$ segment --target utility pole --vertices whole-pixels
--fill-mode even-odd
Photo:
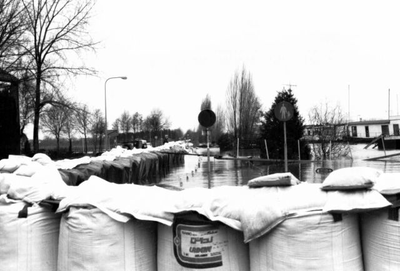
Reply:
[[[390,89],[388,89],[388,119],[390,122]]]

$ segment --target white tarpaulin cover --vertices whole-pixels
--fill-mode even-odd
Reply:
[[[87,180],[77,187],[74,193],[62,199],[58,211],[62,212],[72,206],[95,206],[115,219],[124,222],[128,220],[125,214],[133,215],[136,219],[155,221],[169,226],[173,223],[174,214],[184,211],[195,211],[205,216],[212,221],[219,221],[235,229],[243,231],[244,235],[244,241],[248,242],[265,234],[285,220],[289,216],[298,211],[307,210],[322,210],[326,207],[330,210],[368,210],[380,208],[390,205],[388,201],[376,191],[371,190],[367,192],[363,191],[342,192],[336,197],[336,191],[328,192],[321,190],[319,184],[311,184],[303,183],[295,186],[279,187],[266,187],[254,189],[244,186],[223,186],[210,189],[204,188],[190,188],[180,191],[175,191],[153,186],[145,186],[130,184],[120,184],[110,183],[96,176],[92,176]]]
[[[173,202],[177,192],[154,186],[146,186],[131,184],[118,184],[108,182],[96,176],[91,176],[88,180],[77,186],[73,193],[62,199],[59,205],[58,212],[66,211],[71,206],[94,206],[101,210],[117,221],[124,222],[128,221],[131,217],[124,215],[127,214],[133,216],[138,219],[143,220],[155,221],[166,224],[171,225],[173,218],[173,214],[165,211],[167,205]]]

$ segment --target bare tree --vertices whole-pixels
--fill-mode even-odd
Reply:
[[[339,105],[332,106],[328,103],[322,104],[313,107],[309,112],[309,122],[313,127],[313,134],[311,140],[312,150],[314,158],[319,159],[337,158],[349,155],[350,151],[348,145],[342,140],[346,133],[346,117]]]
[[[68,138],[69,143],[69,147],[68,151],[71,155],[72,153],[72,139],[74,134],[77,130],[78,123],[77,122],[77,118],[72,117],[70,117],[75,115],[76,109],[74,105],[73,105],[66,107],[62,107],[62,109],[68,117],[63,128],[63,132]]]
[[[240,84],[240,80],[238,72],[236,72],[233,78],[229,84],[226,95],[227,113],[227,123],[228,131],[234,134],[234,137],[237,138],[238,134],[238,129],[239,125],[238,121],[239,101],[238,97],[239,97]]]
[[[78,105],[75,115],[77,123],[76,127],[77,131],[81,133],[83,135],[84,139],[84,151],[86,154],[88,150],[87,137],[89,132],[89,128],[91,124],[92,120],[91,118],[91,114],[87,105],[85,104],[80,104],[82,105]]]
[[[133,114],[131,119],[132,121],[132,128],[134,133],[135,133],[139,132],[143,130],[143,116],[137,112]]]
[[[91,130],[94,147],[94,153],[97,153],[97,145],[99,146],[98,150],[100,151],[102,148],[102,139],[104,135],[105,123],[105,121],[102,113],[101,110],[97,109],[92,113],[92,123],[90,131]]]
[[[120,119],[119,118],[115,120],[112,124],[112,130],[120,131],[120,125],[121,127],[120,123]]]
[[[132,121],[130,115],[128,111],[124,111],[121,116],[119,120],[120,124],[120,127],[123,133],[127,133],[131,130],[132,126]]]
[[[70,56],[69,53],[74,52],[78,53],[87,49],[93,49],[95,44],[91,39],[89,34],[86,30],[93,5],[92,0],[73,1],[75,0],[22,0],[23,10],[26,17],[26,37],[29,41],[25,47],[27,55],[25,61],[31,71],[35,81],[34,131],[33,129],[34,152],[38,152],[39,144],[38,136],[39,128],[39,119],[42,108],[47,104],[53,102],[56,95],[45,97],[44,90],[52,87],[54,82],[54,78],[63,74],[67,75],[90,74],[95,72],[83,65],[69,63]]]
[[[235,139],[253,139],[255,135],[256,125],[260,118],[260,114],[261,104],[258,97],[256,96],[253,85],[251,75],[243,68],[241,72],[236,72],[229,85],[227,90],[226,97],[227,109],[226,114],[228,131],[234,135]]]
[[[207,109],[212,110],[212,104],[211,99],[209,94],[207,94],[205,98],[202,101],[200,110],[203,111],[201,110],[205,110]]]
[[[226,122],[224,109],[223,109],[222,105],[218,105],[218,106],[215,113],[216,115],[216,121],[214,125],[213,126],[213,140],[218,141],[218,140],[222,135],[225,131]]]
[[[24,40],[23,34],[25,33],[26,25],[25,15],[23,11],[23,6],[20,1],[10,0],[0,0],[0,68],[5,70],[11,72],[15,70],[14,66],[18,64],[22,55],[22,51]]]
[[[155,133],[160,131],[163,129],[168,129],[170,125],[169,120],[165,117],[163,113],[160,109],[157,108],[152,110],[149,116],[145,118],[144,122],[144,126],[146,130],[150,131]]]
[[[53,135],[56,139],[57,145],[57,153],[59,153],[60,149],[60,139],[63,131],[68,120],[69,116],[66,110],[63,110],[63,108],[56,106],[51,106],[43,112],[41,122],[41,127],[43,132]]]

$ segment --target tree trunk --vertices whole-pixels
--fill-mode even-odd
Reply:
[[[95,134],[93,137],[93,148],[94,148],[93,152],[94,156],[97,152],[97,137]]]
[[[87,137],[85,133],[84,138],[84,153],[87,154],[88,150],[88,146]]]
[[[33,148],[34,146],[33,152],[36,153],[39,151],[39,127],[40,109],[41,103],[40,99],[41,97],[40,93],[41,87],[40,88],[41,82],[41,75],[39,71],[37,71],[36,83],[35,92],[35,98],[34,117],[33,137]]]
[[[56,139],[57,145],[57,157],[59,155],[60,151],[60,139],[57,135]]]
[[[69,154],[72,154],[72,140],[73,139],[69,138]]]

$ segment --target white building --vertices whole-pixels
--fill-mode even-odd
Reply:
[[[367,138],[373,138],[377,137],[381,135],[390,136],[400,136],[400,132],[399,128],[400,124],[400,117],[395,118],[380,120],[368,120],[364,121],[362,120],[355,122],[348,122],[349,135],[350,137]]]

